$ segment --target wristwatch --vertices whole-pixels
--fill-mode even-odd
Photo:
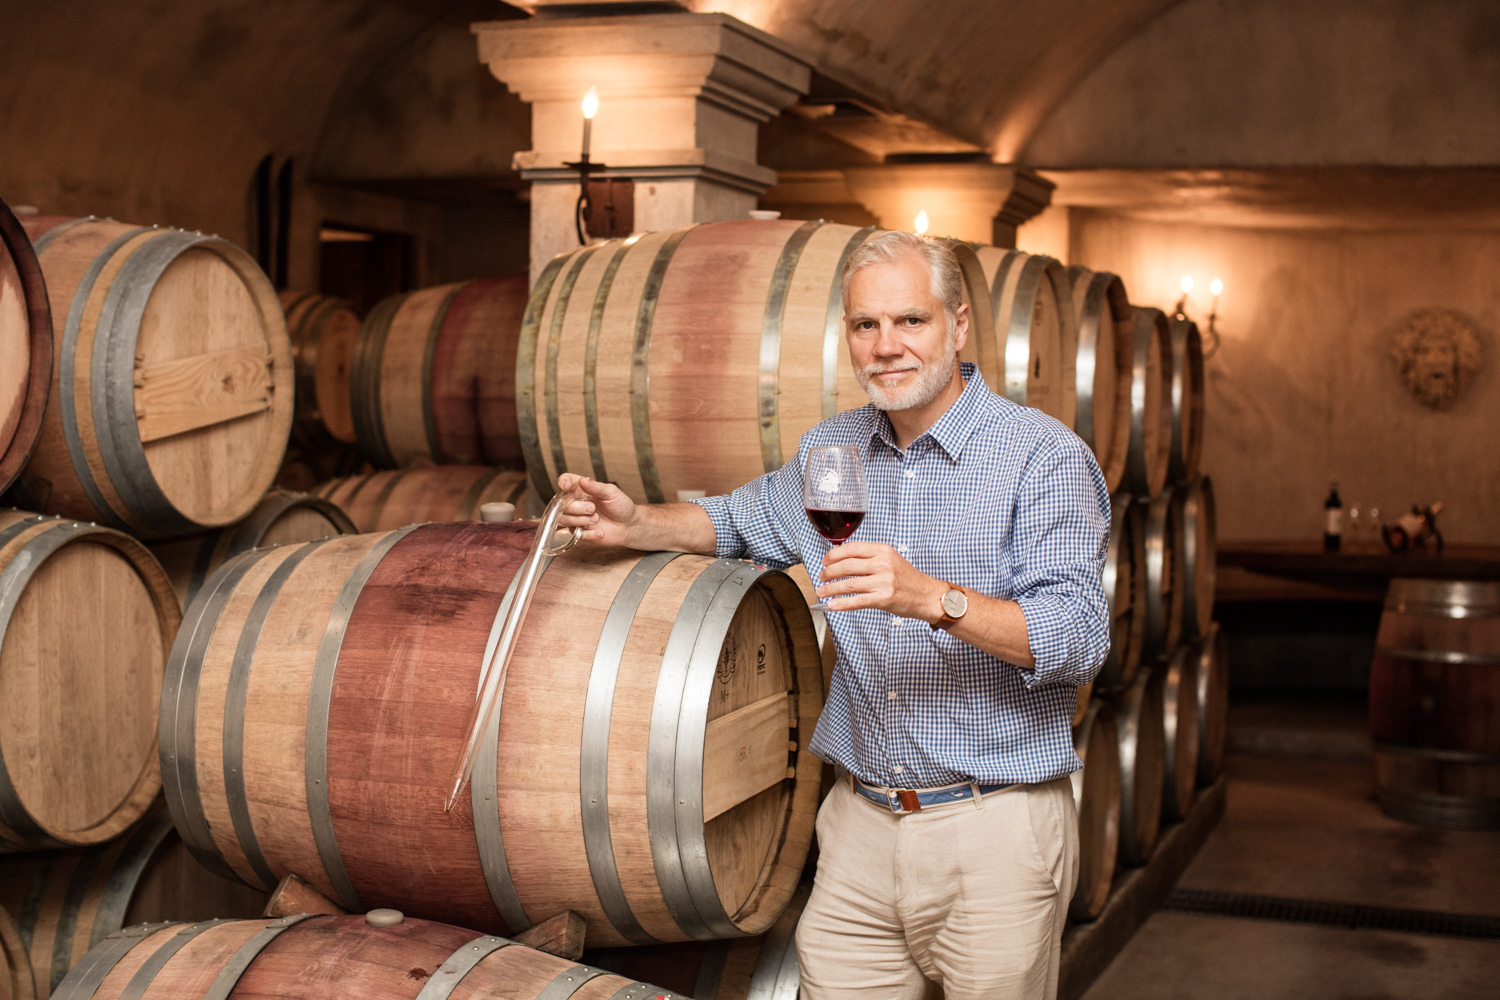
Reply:
[[[946,630],[964,616],[968,609],[967,597],[964,591],[949,583],[948,588],[941,600],[942,616],[937,622],[929,624],[933,630],[941,629]]]

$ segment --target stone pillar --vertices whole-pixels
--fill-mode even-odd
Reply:
[[[533,281],[552,256],[578,246],[574,222],[579,177],[564,164],[579,160],[582,128],[581,99],[590,86],[596,87],[601,104],[592,128],[591,159],[609,167],[594,176],[631,178],[635,183],[634,222],[637,231],[670,229],[691,223],[745,218],[760,193],[775,182],[775,172],[757,164],[758,128],[808,90],[812,68],[783,42],[732,17],[720,14],[663,13],[596,17],[547,17],[475,25],[480,60],[532,109],[532,149],[515,154],[515,166],[532,185],[531,273]]]
[[[912,230],[918,212],[927,212],[929,234],[1014,248],[1017,227],[1048,205],[1054,184],[1023,167],[982,162],[897,162],[845,167],[846,184],[850,192],[887,228]]]

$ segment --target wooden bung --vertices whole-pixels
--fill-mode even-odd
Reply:
[[[1102,699],[1093,699],[1082,720],[1073,728],[1074,747],[1084,767],[1070,775],[1079,824],[1079,875],[1068,913],[1074,921],[1090,921],[1100,914],[1109,895],[1118,854],[1121,810],[1121,777],[1118,735],[1113,708]]]
[[[527,300],[527,283],[524,277],[467,281],[392,296],[375,305],[361,327],[350,367],[349,388],[354,431],[364,455],[378,468],[392,468],[419,462],[518,466],[523,459],[516,426],[516,345]]]
[[[1137,306],[1134,310],[1131,357],[1129,438],[1124,481],[1125,489],[1137,497],[1153,498],[1163,490],[1168,478],[1172,440],[1171,384],[1172,356],[1170,330],[1166,315],[1159,309]]]
[[[133,226],[108,220],[31,217],[25,223],[44,273],[51,304],[55,349],[52,395],[36,449],[17,482],[22,505],[125,529],[142,537],[169,537],[234,523],[247,515],[270,485],[282,460],[294,407],[292,361],[284,317],[269,281],[245,251],[222,239],[173,229]]]
[[[15,855],[0,858],[0,909],[17,915],[17,927],[32,969],[34,995],[41,1000],[56,992],[65,975],[94,947],[125,926],[145,922],[255,916],[261,909],[265,894],[207,872],[184,848],[165,810],[159,808],[121,838],[88,849]]]
[[[291,433],[292,441],[302,448],[314,449],[355,442],[355,434],[350,402],[350,366],[361,324],[351,304],[344,300],[309,292],[281,291],[278,298],[286,316],[296,375],[296,408]]]
[[[1145,864],[1154,849],[1160,827],[1164,772],[1164,749],[1162,669],[1143,666],[1128,687],[1114,698],[1119,751],[1121,797],[1119,858],[1124,865],[1134,866]]]
[[[250,549],[297,542],[314,541],[335,535],[355,533],[356,529],[349,517],[332,502],[306,494],[272,490],[256,507],[246,519],[238,524],[182,539],[154,543],[150,548],[168,574],[180,603],[186,608],[207,578],[226,561]]]
[[[1162,818],[1164,822],[1175,822],[1185,818],[1193,802],[1197,779],[1199,744],[1198,668],[1199,650],[1196,642],[1189,641],[1178,645],[1163,669],[1162,680],[1163,724],[1163,775]]]
[[[451,814],[441,808],[502,600],[536,530],[530,523],[424,525],[247,553],[224,565],[206,584],[173,651],[161,731],[167,800],[189,844],[209,867],[268,890],[291,871],[352,913],[384,905],[489,931],[517,933],[565,909],[584,916],[593,946],[761,934],[776,920],[797,885],[811,837],[822,762],[798,749],[822,708],[822,684],[814,629],[800,591],[786,575],[736,560],[586,547],[559,556],[542,577],[506,677],[502,701],[465,798]]]
[[[520,511],[525,509],[527,480],[524,472],[480,466],[418,466],[343,477],[314,487],[312,492],[342,508],[362,532],[389,530],[415,523],[481,520],[481,508],[488,503],[511,503]]]
[[[25,230],[4,202],[0,200],[0,494],[11,485],[30,456],[40,434],[52,380],[53,348],[52,318],[42,271]]]
[[[388,920],[368,920],[364,914],[332,915],[322,914],[193,923],[155,923],[130,927],[100,942],[59,986],[59,997],[121,1000],[143,996],[190,1000],[326,1000],[331,997],[431,1000],[489,997],[594,1000],[689,1000],[685,996],[546,953],[500,937],[387,911]]]
[[[1121,279],[1112,273],[1091,271],[1075,266],[1067,269],[1072,291],[1072,302],[1078,327],[1076,363],[1077,408],[1074,429],[1093,450],[1110,491],[1117,491],[1124,477],[1130,437],[1133,332],[1134,312]]]
[[[0,787],[0,853],[98,844],[117,836],[143,815],[160,788],[156,735],[162,675],[182,615],[165,573],[142,544],[119,532],[89,524],[0,509],[0,757],[6,780]]]

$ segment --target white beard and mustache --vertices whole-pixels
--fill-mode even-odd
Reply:
[[[921,364],[906,360],[893,364],[872,363],[856,370],[856,378],[875,406],[882,411],[900,411],[922,407],[934,400],[950,380],[957,360],[956,337],[950,332],[944,353],[938,361]],[[908,386],[898,389],[887,389],[879,383],[877,376],[883,373],[916,370],[917,376]]]

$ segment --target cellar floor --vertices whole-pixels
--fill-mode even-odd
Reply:
[[[1363,710],[1359,705],[1255,704],[1232,708],[1226,815],[1179,882],[1179,888],[1500,917],[1500,832],[1429,831],[1389,819],[1378,811]],[[1087,1000],[1243,1000],[1311,995],[1339,1000],[1384,1000],[1398,998],[1494,998],[1500,988],[1500,941],[1333,927],[1304,923],[1203,915],[1164,910],[1153,915],[1085,995]]]

